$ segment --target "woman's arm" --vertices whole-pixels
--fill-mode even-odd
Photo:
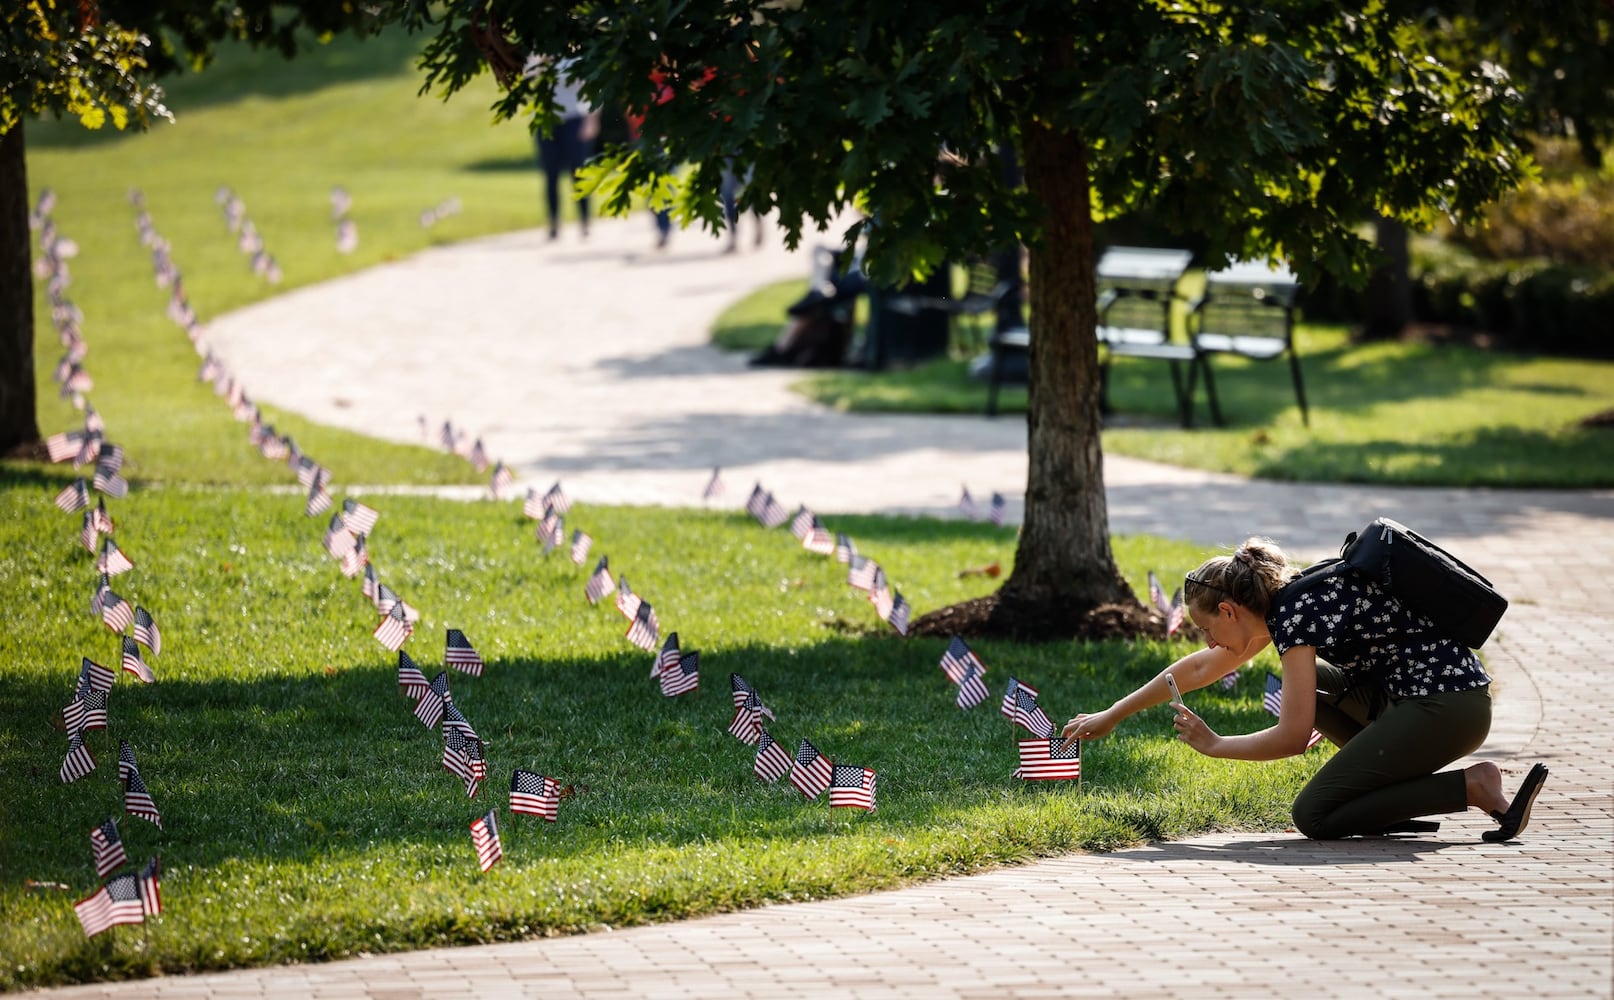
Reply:
[[[1066,738],[1093,739],[1105,736],[1120,722],[1139,711],[1168,702],[1170,693],[1164,677],[1171,674],[1179,689],[1185,692],[1203,688],[1236,669],[1254,656],[1264,643],[1245,650],[1235,650],[1220,646],[1198,650],[1177,660],[1150,680],[1103,711],[1095,714],[1079,714],[1066,724],[1062,732]]]
[[[1216,734],[1194,713],[1185,709],[1177,711],[1175,724],[1182,740],[1205,755],[1218,758],[1248,760],[1272,760],[1304,753],[1315,719],[1316,697],[1316,648],[1311,646],[1295,646],[1283,653],[1283,694],[1278,723],[1264,730],[1245,735],[1223,737]]]

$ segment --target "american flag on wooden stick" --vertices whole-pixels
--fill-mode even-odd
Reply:
[[[542,518],[547,512],[542,496],[538,493],[534,487],[529,487],[523,503],[523,515],[536,520]]]
[[[129,773],[125,780],[124,799],[125,808],[128,813],[149,820],[161,829],[162,823],[160,815],[137,767]]]
[[[983,675],[986,669],[984,665],[960,636],[953,636],[947,648],[942,654],[939,665],[949,680],[955,684],[960,683],[969,669],[975,666]]]
[[[108,819],[90,831],[90,838],[97,876],[103,878],[123,864],[127,862],[127,855],[116,824],[116,817]]]
[[[791,520],[790,530],[793,536],[799,541],[803,540],[811,529],[816,519],[814,514],[804,505],[800,505]]]
[[[121,664],[124,671],[132,674],[144,683],[154,683],[155,679],[154,674],[150,667],[142,660],[139,645],[132,636],[124,635],[122,639]]]
[[[353,537],[353,547],[340,557],[339,566],[340,571],[345,577],[350,579],[359,574],[369,563],[367,548],[366,537],[361,534]]]
[[[70,431],[54,434],[46,439],[46,446],[50,461],[56,463],[68,461],[79,454],[88,435],[82,431]]]
[[[421,694],[413,712],[428,729],[436,729],[445,714],[446,706],[452,699],[448,686],[446,672],[441,672],[429,682],[426,691]]]
[[[850,559],[847,581],[850,586],[866,591],[872,590],[877,579],[882,577],[882,572],[877,562],[864,556],[853,553]]]
[[[109,587],[101,597],[101,621],[114,632],[121,632],[134,623],[134,608]]]
[[[87,937],[93,937],[116,925],[144,923],[145,910],[139,888],[138,877],[135,873],[125,873],[106,882],[97,892],[75,904],[75,912]]]
[[[481,871],[486,872],[503,858],[496,820],[496,810],[491,810],[470,824],[471,837],[477,853],[478,863]]]
[[[993,492],[991,499],[989,513],[989,521],[996,526],[1003,526],[1006,516],[1006,500],[1002,493]]]
[[[92,554],[96,554],[100,533],[99,528],[91,509],[84,509],[79,540],[81,546]]]
[[[741,707],[756,690],[745,679],[736,673],[732,673],[730,678],[732,699],[736,708]],[[759,693],[759,709],[762,715],[771,720],[776,718],[772,710],[760,701]]]
[[[421,670],[404,650],[400,649],[398,653],[398,684],[406,696],[419,699],[430,690],[429,683]]]
[[[633,621],[626,633],[626,638],[635,645],[647,651],[655,650],[659,636],[659,627],[655,612],[649,602],[641,601],[636,608]],[[689,654],[685,654],[680,660],[681,664],[687,659]]]
[[[971,664],[959,682],[956,703],[960,709],[968,710],[983,702],[989,698],[989,692],[982,678],[980,669]]]
[[[379,518],[379,512],[351,498],[344,498],[341,517],[348,531],[356,535],[367,535],[373,532]]]
[[[1060,738],[1056,736],[1018,741],[1020,765],[1013,775],[1029,781],[1038,780],[1068,780],[1081,778],[1081,763],[1080,758],[1081,740],[1069,741],[1068,745]]]
[[[874,770],[856,765],[834,764],[829,789],[829,805],[835,808],[859,808],[872,812],[876,810],[875,793],[876,774]]]
[[[1038,690],[1011,676],[1000,706],[1000,713],[1011,721],[1016,719],[1017,693],[1022,690],[1027,691],[1034,702],[1039,696]]]
[[[103,539],[101,551],[97,559],[96,569],[110,577],[119,575],[134,568],[134,564],[111,538]]]
[[[327,488],[323,477],[316,477],[311,481],[305,503],[304,513],[308,517],[314,517],[323,513],[332,507],[334,500]]]
[[[540,816],[550,823],[558,820],[559,786],[556,780],[527,770],[517,769],[513,773],[509,801],[509,808],[512,813]]]
[[[726,490],[720,476],[720,468],[714,467],[711,476],[702,492],[702,500],[711,500],[722,496]]]
[[[59,777],[62,783],[70,783],[91,773],[96,768],[96,763],[86,745],[83,729],[73,729],[69,738],[68,751],[59,772]]]
[[[1282,681],[1269,671],[1266,676],[1265,689],[1263,695],[1263,708],[1274,716],[1281,716],[1282,692]],[[1318,744],[1323,737],[1319,731],[1313,728],[1305,745],[1308,750]]]
[[[571,507],[571,501],[562,490],[560,482],[557,480],[544,495],[542,499],[546,506],[562,514],[568,513]]]
[[[962,487],[962,491],[958,506],[961,512],[968,518],[972,520],[977,519],[979,515],[979,511],[977,506],[970,493],[966,484]]]
[[[650,674],[650,679],[657,679],[666,670],[677,665],[680,658],[680,650],[678,632],[670,632],[653,662]]]
[[[594,571],[585,586],[585,596],[590,604],[595,604],[607,593],[612,589],[614,582],[608,569],[608,557],[602,556],[598,562]]]
[[[773,783],[790,772],[795,761],[786,749],[775,740],[764,728],[759,735],[753,770],[756,777],[766,782]]]
[[[751,745],[757,743],[762,732],[762,717],[760,700],[753,691],[746,698],[743,704],[737,707],[735,715],[728,727],[727,732],[746,744]]]
[[[485,663],[461,630],[454,628],[448,628],[446,636],[445,661],[447,665],[473,676],[481,676]]]
[[[139,887],[143,908],[147,917],[159,915],[162,911],[160,884],[160,858],[152,858],[139,874]]]
[[[633,591],[626,578],[622,576],[617,583],[617,591],[616,608],[624,617],[631,621],[635,619],[642,601]]]
[[[559,544],[564,532],[564,520],[563,516],[551,509],[546,511],[536,529],[536,538],[542,545],[542,552],[546,556]]]
[[[833,554],[835,550],[835,542],[826,527],[815,517],[812,525],[802,540],[803,548],[808,551],[817,554],[828,556]]]
[[[764,528],[773,529],[786,522],[790,516],[782,505],[769,492],[764,498],[757,519]]]
[[[579,529],[574,531],[572,535],[570,555],[573,562],[580,566],[584,564],[592,544],[592,537]]]
[[[482,779],[486,773],[480,740],[473,735],[469,736],[457,728],[450,728],[445,726],[443,730],[444,746],[442,761],[443,768],[462,780],[469,797],[475,797]]]
[[[800,743],[790,775],[791,782],[807,799],[812,800],[818,798],[828,786],[832,777],[833,765],[829,759],[821,754],[809,740],[803,738]]]
[[[60,510],[67,513],[71,513],[86,509],[89,505],[89,494],[85,480],[79,478],[70,483],[61,490],[54,499],[54,505]]]
[[[842,563],[850,563],[856,552],[855,546],[849,536],[844,533],[837,533],[835,547],[835,555],[837,560]]]
[[[495,467],[490,480],[490,492],[494,500],[502,500],[514,483],[514,476],[510,469],[501,460]]]
[[[403,602],[399,601],[393,606],[376,627],[372,635],[389,651],[397,651],[412,634],[413,626],[408,620]]]
[[[1025,728],[1034,735],[1041,738],[1054,736],[1056,727],[1038,703],[1036,695],[1025,685],[1018,685],[1014,695],[1014,712],[1012,721]]]
[[[660,690],[665,697],[677,697],[699,688],[699,650],[691,650],[680,654],[678,662],[662,670],[659,677]]]

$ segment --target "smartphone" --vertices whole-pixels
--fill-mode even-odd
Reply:
[[[1164,677],[1171,693],[1170,704],[1173,709],[1184,707],[1181,696],[1173,675],[1169,673]]]

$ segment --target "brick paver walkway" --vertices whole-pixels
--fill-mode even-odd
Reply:
[[[1486,845],[1478,835],[1493,824],[1477,814],[1449,818],[1436,836],[1316,844],[1293,835],[1218,834],[1106,854],[1078,855],[850,899],[769,907],[701,920],[526,943],[429,951],[326,964],[66,989],[61,997],[424,997],[1010,996],[1609,997],[1614,990],[1614,677],[1606,663],[1607,597],[1614,588],[1614,493],[1423,490],[1259,483],[1112,458],[1105,463],[1112,527],[1230,545],[1253,531],[1272,535],[1305,557],[1321,556],[1376,512],[1426,528],[1492,577],[1514,603],[1485,656],[1497,679],[1497,726],[1479,756],[1497,760],[1511,789],[1534,760],[1553,768],[1524,842]],[[723,465],[732,495],[761,478],[781,497],[826,511],[950,511],[962,480],[976,492],[1005,491],[1016,514],[1024,480],[1024,425],[1019,419],[852,417],[811,407],[785,392],[789,373],[755,372],[702,346],[705,324],[742,289],[807,268],[778,249],[724,258],[707,239],[683,233],[665,256],[650,253],[647,221],[599,224],[590,244],[546,244],[529,232],[436,251],[333,284],[288,295],[216,322],[209,338],[262,400],[371,433],[409,439],[418,413],[468,428],[539,486],[559,476],[573,496],[605,502],[693,503],[712,465]],[[354,366],[375,372],[364,391],[339,374]]]

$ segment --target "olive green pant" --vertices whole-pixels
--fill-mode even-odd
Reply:
[[[1437,770],[1477,749],[1487,737],[1491,721],[1491,701],[1488,685],[1460,693],[1443,693],[1400,699],[1380,693],[1381,706],[1376,706],[1370,690],[1357,689],[1342,695],[1347,680],[1340,669],[1319,662],[1315,728],[1340,748],[1298,795],[1291,812],[1297,829],[1308,838],[1325,839],[1376,833],[1414,817],[1460,812],[1468,808],[1464,772]]]

